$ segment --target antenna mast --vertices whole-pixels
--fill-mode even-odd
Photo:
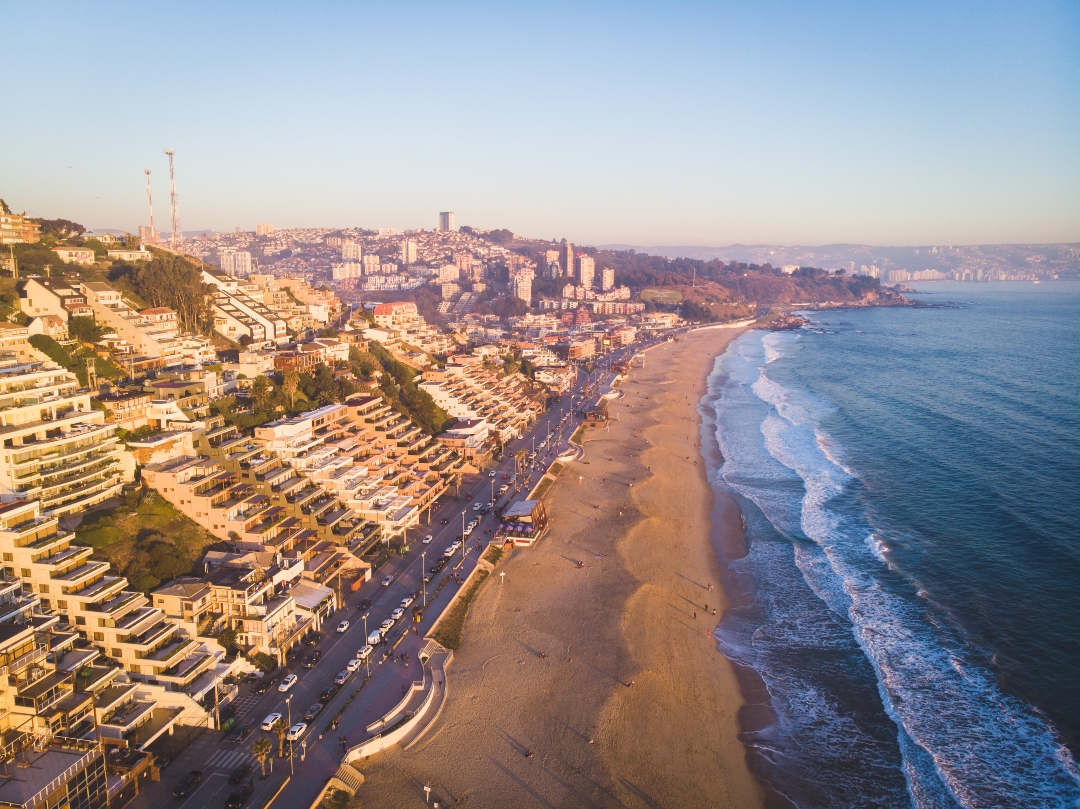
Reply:
[[[147,179],[147,192],[149,204],[149,210],[150,220],[149,224],[150,228],[150,243],[156,243],[156,234],[154,226],[153,205],[152,201],[151,178],[151,169],[144,169]]]
[[[165,147],[164,152],[168,157],[169,164],[170,182],[171,220],[171,226],[170,245],[171,249],[175,251],[180,237],[180,228],[178,202],[175,182],[173,156],[174,154],[173,150]]]

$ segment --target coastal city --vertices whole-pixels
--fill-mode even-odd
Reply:
[[[528,261],[478,234],[453,230],[453,214],[442,213],[437,231],[402,234],[257,229],[257,233],[162,241],[156,233],[56,237],[8,216],[10,312],[0,326],[4,431],[0,541],[5,561],[4,657],[13,676],[4,698],[9,749],[37,745],[38,792],[78,775],[115,805],[149,806],[174,794],[187,806],[281,799],[311,805],[337,790],[353,794],[363,779],[350,763],[421,735],[440,710],[447,659],[460,640],[460,623],[476,588],[506,553],[531,548],[548,530],[543,498],[562,470],[581,453],[581,431],[608,424],[608,402],[643,351],[680,333],[677,313],[649,311],[569,243]],[[205,310],[191,320],[181,296],[155,288],[154,272],[177,271],[205,294]],[[428,322],[413,301],[377,302],[372,295],[422,286],[438,294]],[[536,263],[545,279],[558,279],[564,295],[529,306]],[[56,256],[38,271],[17,259],[35,246]],[[109,545],[123,519],[136,533],[134,547]],[[1,799],[26,802],[28,786],[0,783]],[[493,313],[490,290],[525,306]],[[182,523],[192,542],[183,545],[170,529]],[[293,255],[264,268],[256,257]]]
[[[574,3],[94,4],[62,0],[4,6],[5,99],[0,174],[0,809],[1080,809],[1080,605],[1080,149],[1080,3]]]

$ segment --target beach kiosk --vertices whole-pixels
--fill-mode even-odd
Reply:
[[[509,506],[502,516],[498,535],[507,542],[512,542],[515,547],[529,547],[539,539],[547,525],[547,517],[542,500],[521,500]]]

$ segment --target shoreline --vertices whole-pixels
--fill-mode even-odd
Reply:
[[[394,806],[423,796],[427,782],[446,800],[470,799],[482,806],[589,805],[764,807],[765,789],[752,773],[740,726],[746,705],[736,666],[720,653],[712,633],[728,605],[714,542],[718,531],[737,545],[743,542],[740,514],[733,499],[718,497],[708,480],[700,408],[716,358],[743,328],[696,330],[647,351],[646,368],[635,368],[622,385],[623,396],[610,403],[611,425],[584,433],[584,457],[568,463],[546,498],[552,529],[535,548],[512,551],[483,588],[477,593],[467,619],[464,640],[447,675],[448,696],[441,717],[410,752],[394,749],[357,765],[367,779],[357,797]]]

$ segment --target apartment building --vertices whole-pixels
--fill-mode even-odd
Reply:
[[[80,638],[96,652],[78,665],[83,666],[102,657],[112,660],[103,665],[122,668],[129,680],[162,687],[161,691],[187,695],[170,700],[173,705],[201,720],[206,716],[193,700],[212,687],[224,672],[215,670],[222,653],[209,650],[194,638],[186,635],[142,594],[128,590],[125,577],[110,574],[110,563],[91,559],[93,548],[74,545],[74,533],[60,529],[57,517],[44,514],[38,502],[21,501],[0,506],[0,553],[3,559],[3,576],[21,581],[23,594],[32,594],[38,601],[37,613],[57,619],[57,631],[75,643]]]
[[[41,228],[40,224],[25,216],[0,212],[0,244],[37,243],[41,238]]]
[[[274,342],[280,344],[288,339],[286,322],[251,295],[259,290],[257,284],[247,284],[238,279],[221,272],[215,272],[203,269],[203,281],[214,287],[214,327],[216,331],[232,341],[241,342],[243,338],[252,343]]]
[[[3,437],[3,450],[0,456],[0,502],[34,499],[46,515],[59,516],[84,510],[116,495],[121,489],[115,424],[104,424],[104,413],[91,407],[89,390],[81,389],[74,374],[48,363],[22,363],[0,360],[0,433]]]
[[[150,317],[145,316],[127,304],[119,291],[102,282],[87,282],[82,285],[82,289],[96,320],[104,326],[113,329],[119,337],[127,342],[138,355],[161,360],[161,365],[167,366],[181,364],[183,360],[183,348],[179,341],[176,313],[163,307],[147,310],[152,313]]]
[[[443,371],[426,371],[419,387],[430,395],[438,406],[456,418],[485,421],[502,444],[518,436],[543,410],[543,405],[531,397],[527,389],[528,382],[522,374],[508,374],[500,378],[496,372],[485,368],[479,356],[472,355],[461,358],[452,358]]]

